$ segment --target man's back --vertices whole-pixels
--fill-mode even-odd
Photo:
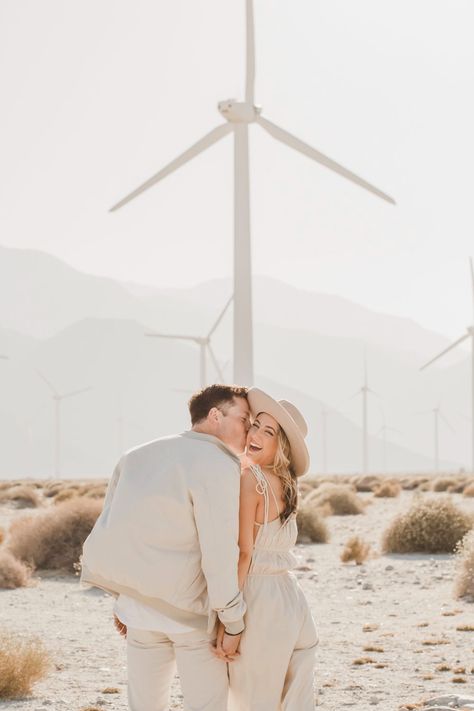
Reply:
[[[189,431],[180,434],[159,439],[127,452],[118,463],[108,489],[103,511],[84,546],[82,581],[87,583],[96,584],[116,594],[123,593],[143,600],[177,620],[204,626],[204,618],[214,609],[224,608],[239,594],[236,576],[238,555],[239,460],[220,440],[210,435]],[[241,606],[239,601],[235,609],[237,620]]]

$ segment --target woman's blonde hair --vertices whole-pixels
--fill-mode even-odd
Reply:
[[[275,458],[272,466],[274,474],[278,476],[282,482],[282,491],[285,507],[279,516],[283,522],[291,513],[296,511],[298,500],[298,491],[296,477],[292,468],[291,461],[291,453],[289,440],[280,425],[278,433],[278,443]]]

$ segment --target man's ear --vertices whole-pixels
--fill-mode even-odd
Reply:
[[[208,416],[207,415],[208,419],[211,423],[218,423],[219,419],[219,409],[216,407],[212,407],[209,411]]]

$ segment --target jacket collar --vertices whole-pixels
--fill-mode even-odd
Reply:
[[[239,457],[235,454],[233,450],[228,447],[223,441],[216,437],[212,435],[191,430],[187,430],[182,433],[182,436],[184,436],[209,442],[214,444],[231,457],[234,461],[240,465],[240,461]]]

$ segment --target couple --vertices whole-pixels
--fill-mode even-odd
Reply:
[[[186,711],[314,711],[313,680],[315,648],[319,641],[306,599],[290,569],[296,564],[291,550],[296,542],[297,477],[307,472],[309,457],[304,439],[307,431],[305,420],[295,406],[284,400],[278,401],[259,389],[213,384],[194,395],[189,402],[192,428],[178,435],[160,438],[125,453],[116,466],[106,494],[103,510],[84,545],[81,582],[102,588],[115,596],[115,625],[127,639],[128,693],[130,711],[168,711],[171,681],[177,664]]]

